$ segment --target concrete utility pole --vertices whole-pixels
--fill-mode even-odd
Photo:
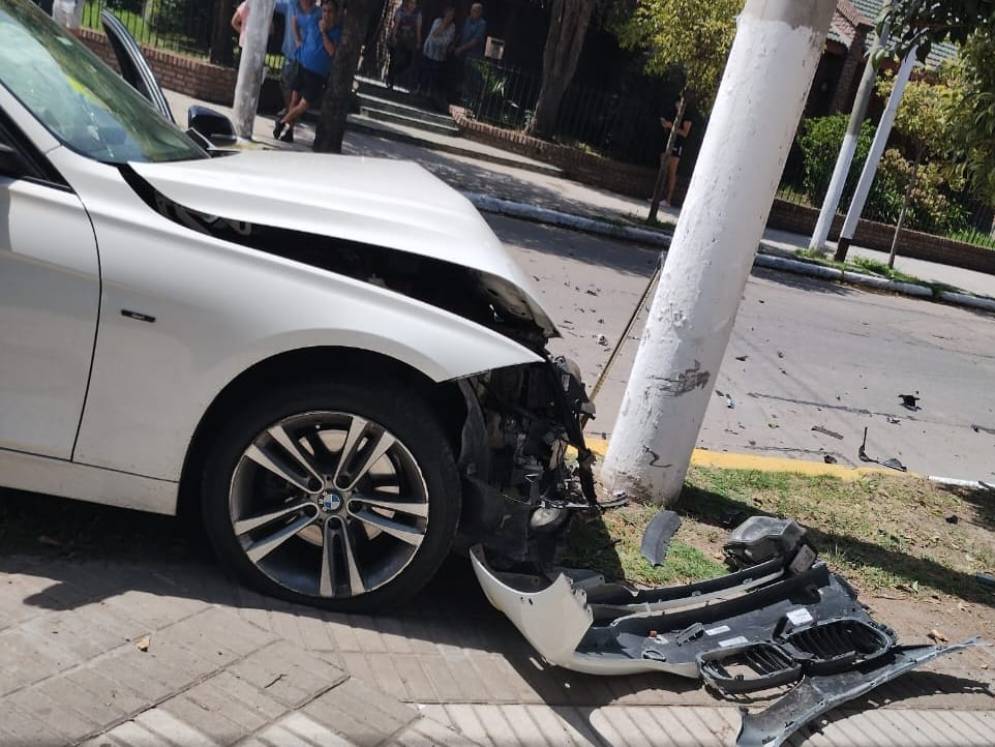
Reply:
[[[679,495],[756,252],[813,79],[837,0],[747,0],[678,225],[648,317],[601,475],[610,491],[621,490],[634,499],[670,503]]]
[[[877,53],[890,34],[887,21],[872,48],[859,85],[856,97],[842,145],[809,247],[815,251],[822,251],[828,239],[837,210],[839,206],[858,143],[861,126],[865,118],[870,100],[873,93],[876,74],[875,62]],[[882,14],[890,8],[891,1],[885,3]]]
[[[850,206],[838,243],[835,259],[841,262],[845,261],[872,186],[883,153],[889,139],[902,98],[916,60],[916,48],[908,53],[894,80],[894,86],[882,116]]]
[[[242,50],[234,98],[234,126],[239,137],[251,138],[253,132],[260,92],[265,73],[265,58],[270,27],[275,7],[275,0],[250,0],[245,45]]]

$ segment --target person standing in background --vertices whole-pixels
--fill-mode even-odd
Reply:
[[[320,10],[316,5],[314,0],[278,0],[275,11],[284,16],[284,31],[281,49],[284,59],[281,75],[281,88],[284,95],[285,107],[279,115],[285,114],[293,104],[293,90],[299,69],[297,54],[302,42],[300,27],[308,19],[314,20],[320,16]]]
[[[243,0],[237,7],[231,19],[231,27],[239,36],[239,47],[244,48],[246,39],[247,25],[250,9],[249,0]]]
[[[484,10],[483,5],[478,2],[471,5],[469,15],[462,27],[457,45],[454,53],[458,66],[456,73],[459,89],[456,94],[463,93],[469,80],[474,84],[479,83],[480,75],[474,62],[484,55],[487,32],[487,23],[483,16]]]
[[[393,89],[395,82],[410,69],[418,50],[422,47],[422,15],[416,0],[405,0],[397,10],[392,20],[389,36],[390,58],[386,81],[388,89]]]
[[[295,102],[285,115],[277,121],[273,131],[273,138],[286,142],[293,142],[293,126],[308,110],[311,105],[320,101],[327,83],[338,45],[343,31],[338,23],[338,8],[334,0],[324,0],[321,6],[320,18],[316,20],[306,16],[299,26],[302,42],[297,55],[299,65],[298,76],[294,86]]]
[[[690,133],[692,124],[689,119],[683,119],[678,128],[673,148],[669,154],[665,152],[661,153],[661,165],[666,164],[666,178],[664,206],[668,207],[672,206],[674,194],[677,182],[678,170],[686,139]],[[664,131],[664,151],[669,138],[669,132],[675,125],[674,121],[680,108],[680,102],[676,102],[669,119],[662,116],[660,120]]]
[[[423,68],[418,92],[430,97],[435,96],[441,84],[445,68],[445,64],[448,59],[454,43],[456,34],[455,25],[455,10],[452,5],[448,5],[444,8],[442,16],[434,20],[430,32],[423,45]]]
[[[487,27],[487,23],[483,16],[484,9],[482,4],[478,2],[471,6],[468,18],[464,23],[461,30],[458,44],[455,50],[455,57],[459,60],[464,61],[476,59],[483,56],[485,46]]]

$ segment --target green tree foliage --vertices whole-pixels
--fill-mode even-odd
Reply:
[[[629,49],[647,50],[646,72],[650,74],[663,76],[676,66],[682,70],[686,88],[704,107],[710,104],[716,93],[735,34],[735,18],[742,8],[745,0],[641,0],[632,12],[614,23],[614,29],[621,45]]]
[[[848,124],[848,115],[838,114],[829,116],[809,119],[804,121],[798,144],[803,154],[804,164],[803,189],[812,204],[820,204],[827,191]],[[874,126],[866,120],[861,127],[854,159],[854,164],[861,164],[866,160],[874,134]],[[842,205],[850,205],[859,177],[859,168],[851,168],[842,196]]]
[[[910,194],[910,202],[905,225],[916,230],[945,233],[958,230],[965,225],[966,212],[952,196],[947,167],[941,163],[927,163],[920,166],[915,177],[916,183]],[[845,133],[848,119],[846,115],[839,114],[806,120],[798,142],[803,154],[804,172],[802,188],[811,204],[819,204],[826,192]],[[913,178],[913,165],[898,148],[890,148],[883,156],[864,211],[865,218],[891,224],[898,220],[905,194]],[[865,121],[860,133],[853,167],[846,183],[841,204],[845,210],[852,199],[860,171],[869,151],[874,133],[874,125]]]
[[[947,145],[950,155],[958,164],[960,173],[968,179],[974,194],[995,206],[995,31],[980,31],[973,36],[963,48],[958,61],[951,71],[946,116]]]
[[[887,14],[891,27],[890,49],[902,57],[910,50],[918,46],[918,58],[924,62],[935,42],[950,41],[958,45],[964,45],[976,30],[989,34],[995,32],[995,0],[905,0],[894,0]]]

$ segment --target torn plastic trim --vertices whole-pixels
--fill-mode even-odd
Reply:
[[[943,647],[932,646],[900,647],[893,650],[887,662],[842,673],[808,678],[765,710],[755,714],[743,712],[741,728],[737,741],[737,747],[778,747],[786,742],[799,728],[843,703],[857,698],[915,668],[941,656],[951,654],[982,643],[978,637]]]
[[[713,579],[693,583],[683,586],[644,590],[635,590],[623,584],[606,583],[587,589],[588,601],[592,608],[596,620],[613,619],[623,615],[658,612],[698,606],[731,599],[780,579],[785,575],[786,570],[783,559],[774,559],[761,564]]]

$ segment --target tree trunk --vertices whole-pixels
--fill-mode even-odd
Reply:
[[[554,0],[551,13],[550,24],[544,51],[542,84],[534,117],[529,128],[530,133],[540,137],[550,137],[554,132],[563,98],[574,76],[595,4],[594,0]]]
[[[230,66],[234,63],[233,33],[230,25],[235,6],[235,0],[215,0],[214,26],[210,48],[210,61],[216,65]]]
[[[922,159],[924,149],[920,146],[917,150],[916,158],[914,164],[910,180],[903,198],[903,203],[896,226],[890,251],[888,263],[889,268],[894,268],[898,242],[912,196],[914,190],[917,183],[919,169]]]
[[[341,153],[346,126],[346,120],[351,108],[354,78],[359,64],[372,7],[376,4],[376,0],[349,0],[344,10],[343,32],[341,42],[337,50],[324,96],[313,148],[317,152]]]

